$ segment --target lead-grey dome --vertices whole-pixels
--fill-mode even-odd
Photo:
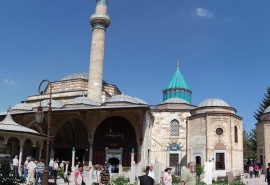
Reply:
[[[52,108],[62,108],[63,106],[61,103],[57,101],[52,99],[51,109]],[[41,106],[44,107],[48,107],[49,101],[49,99],[47,99],[42,101],[41,100]],[[40,103],[37,103],[36,106],[37,108],[40,104]]]
[[[180,103],[191,104],[189,102],[181,98],[172,98],[168,99],[161,104],[170,104],[168,103],[177,104],[182,104]]]
[[[73,99],[68,102],[69,105],[77,105],[82,104],[94,106],[98,106],[101,104],[99,104],[93,100],[87,97],[78,97],[74,99]]]
[[[270,111],[270,106],[268,106],[263,113],[269,113]]]
[[[226,102],[220,99],[216,98],[210,98],[205,100],[199,104],[199,107],[216,106],[221,107],[230,107]]]
[[[136,98],[130,97],[132,96],[125,95],[121,94],[123,95],[117,95],[113,96],[106,101],[106,103],[124,102],[126,102],[134,104],[146,104],[148,103],[143,100]]]
[[[88,80],[89,74],[87,73],[74,73],[69,75],[68,75],[62,78],[61,81],[66,80],[82,79]]]
[[[30,105],[25,103],[20,103],[18,104],[17,104],[10,109],[15,110],[23,110],[30,111],[34,108]]]

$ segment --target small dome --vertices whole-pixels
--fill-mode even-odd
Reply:
[[[145,101],[141,99],[135,97],[135,99],[138,103],[139,104],[147,104],[145,105],[149,104]]]
[[[268,106],[263,113],[269,113],[270,111],[270,106]]]
[[[73,99],[68,102],[69,105],[73,105],[82,104],[95,106],[99,106],[101,104],[99,104],[93,100],[87,97],[78,97],[74,99]]]
[[[123,95],[117,95],[113,96],[106,101],[106,103],[110,103],[121,102],[126,102],[134,104],[148,104],[145,101],[140,99],[131,97],[132,96],[125,95],[121,94]]]
[[[190,103],[185,100],[181,98],[171,98],[169,99],[168,99],[161,104],[169,104],[170,103],[174,104],[178,104],[185,103],[183,104],[188,104]]]
[[[52,99],[52,102],[51,107],[54,108],[61,108],[64,106],[59,102],[57,101]],[[48,107],[49,101],[49,99],[47,99],[42,101],[41,100],[41,106],[44,107]],[[37,108],[40,104],[40,103],[37,103],[36,106]]]
[[[210,106],[225,107],[230,107],[226,102],[220,99],[214,98],[210,98],[208,99],[207,99],[200,103],[198,107],[205,107]]]
[[[24,110],[29,111],[33,109],[34,108],[30,105],[25,103],[21,103],[17,104],[10,109],[15,110]]]
[[[89,74],[87,73],[73,73],[75,74],[71,74],[66,76],[61,79],[61,81],[66,80],[82,79],[88,80]]]

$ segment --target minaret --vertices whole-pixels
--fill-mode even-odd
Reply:
[[[90,55],[90,67],[89,71],[88,92],[88,97],[97,102],[101,102],[102,83],[103,81],[103,73],[104,53],[105,35],[106,29],[110,24],[110,17],[106,14],[107,10],[108,0],[97,0],[96,3],[96,9],[95,14],[93,14],[90,18],[90,23],[93,28],[92,33],[92,41]]]

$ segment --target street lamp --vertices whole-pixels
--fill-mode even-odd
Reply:
[[[48,185],[49,175],[48,165],[49,161],[49,154],[50,138],[50,134],[51,116],[51,111],[52,93],[52,86],[50,81],[45,79],[40,83],[38,90],[39,94],[42,95],[43,93],[44,92],[40,90],[41,86],[44,82],[46,82],[48,83],[49,93],[48,113],[48,117],[47,132],[46,150],[46,157],[45,168],[43,174],[43,176],[42,185]],[[35,115],[37,123],[42,123],[43,118],[44,116],[44,112],[41,110],[43,109],[41,105],[39,105],[38,108],[38,110]]]

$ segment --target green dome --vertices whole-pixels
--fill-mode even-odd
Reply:
[[[180,71],[178,67],[172,78],[168,84],[166,88],[168,89],[171,88],[178,88],[189,89],[188,85]]]
[[[185,100],[189,103],[191,103],[191,97],[192,91],[190,90],[188,85],[184,78],[179,69],[179,67],[177,67],[177,69],[173,76],[169,82],[165,90],[163,90],[163,101],[165,101],[171,98],[180,98]]]

